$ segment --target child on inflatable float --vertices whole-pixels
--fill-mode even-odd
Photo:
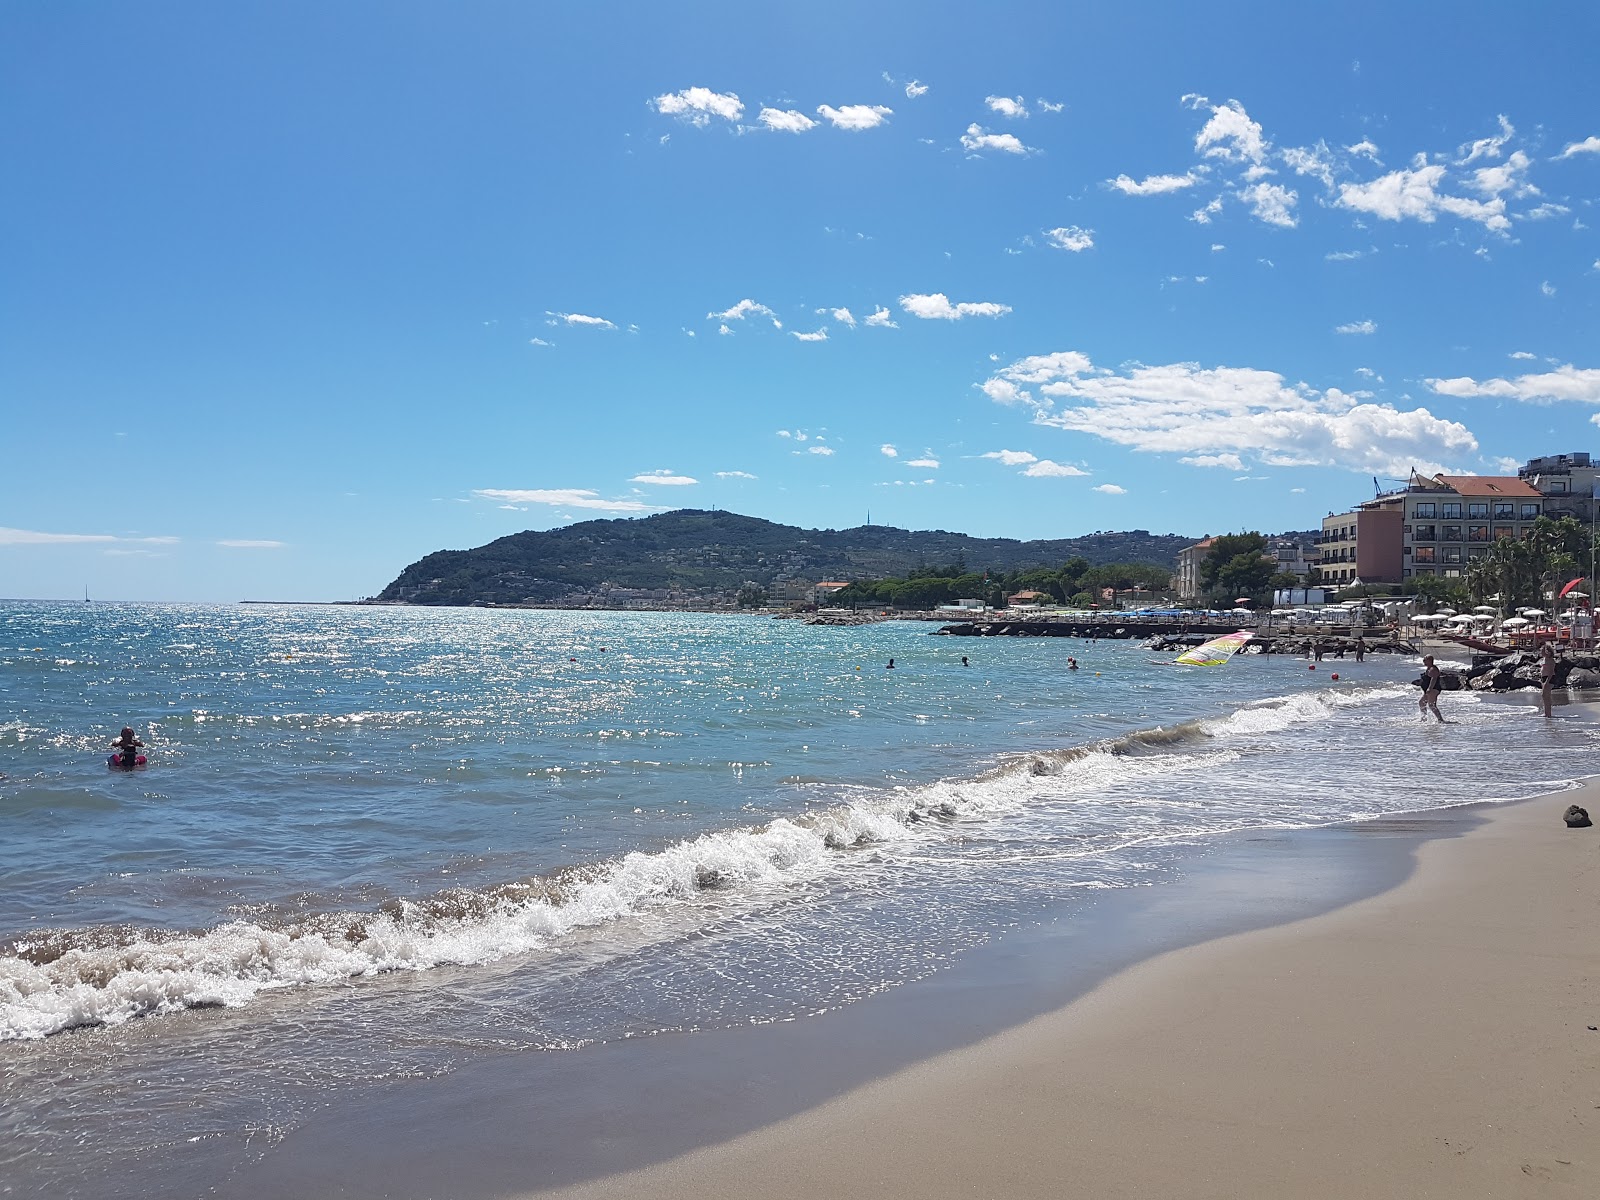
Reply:
[[[131,727],[124,727],[119,736],[111,745],[117,750],[108,760],[108,766],[129,770],[146,764],[146,757],[137,751],[144,745],[137,737]]]

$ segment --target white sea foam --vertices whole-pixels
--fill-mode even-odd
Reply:
[[[244,1005],[263,991],[450,964],[481,964],[513,955],[555,950],[569,934],[666,910],[680,918],[668,926],[680,930],[738,904],[791,894],[796,886],[830,872],[848,872],[857,859],[847,852],[861,847],[923,844],[962,836],[961,822],[1004,819],[1041,803],[1091,798],[1146,781],[1217,768],[1240,755],[1239,746],[1299,725],[1327,722],[1340,709],[1403,697],[1405,688],[1329,689],[1246,704],[1229,715],[1010,761],[980,776],[884,790],[861,789],[850,801],[762,826],[701,834],[650,853],[638,852],[541,880],[401,902],[376,913],[336,913],[280,928],[238,920],[200,933],[127,939],[103,936],[22,942],[0,960],[0,1040],[43,1037],[72,1027],[114,1024],[191,1007]],[[1127,845],[1148,835],[1144,814],[1123,808]],[[1204,824],[1167,826],[1168,835],[1204,831]],[[1218,820],[1217,829],[1238,827],[1239,816]],[[1262,815],[1261,822],[1280,823],[1281,816]]]

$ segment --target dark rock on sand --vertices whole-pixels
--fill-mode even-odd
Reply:
[[[1568,674],[1566,680],[1566,687],[1582,689],[1600,687],[1600,671],[1588,667],[1575,666]]]
[[[1577,805],[1569,806],[1564,815],[1565,824],[1570,828],[1582,828],[1589,827],[1593,824],[1589,815],[1585,809]]]

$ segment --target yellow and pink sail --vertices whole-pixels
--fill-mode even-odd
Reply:
[[[1189,650],[1176,658],[1176,664],[1198,666],[1217,666],[1226,664],[1232,656],[1240,651],[1254,635],[1249,631],[1242,630],[1219,636]]]

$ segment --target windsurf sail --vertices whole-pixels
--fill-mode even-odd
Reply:
[[[1218,666],[1224,664],[1254,636],[1252,632],[1242,630],[1212,639],[1176,657],[1175,663],[1181,665],[1204,666]]]

